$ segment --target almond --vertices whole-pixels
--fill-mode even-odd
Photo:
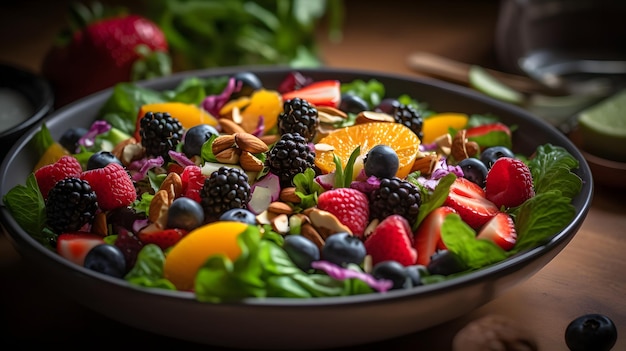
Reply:
[[[213,154],[216,155],[225,150],[236,146],[235,141],[235,136],[233,135],[227,134],[229,135],[221,135],[214,139],[211,145]]]
[[[286,202],[296,203],[300,203],[301,201],[300,197],[296,194],[296,188],[294,187],[286,187],[281,189],[279,196],[280,200]]]
[[[92,233],[97,234],[103,236],[107,236],[108,234],[107,222],[106,213],[104,212],[100,212],[95,215],[92,225],[91,230]]]
[[[286,214],[288,215],[293,213],[293,209],[286,203],[280,201],[276,201],[271,203],[270,203],[267,210],[271,213],[276,214]]]
[[[239,156],[239,164],[245,171],[252,172],[259,172],[263,170],[264,165],[262,161],[254,155],[246,151],[242,151]]]
[[[321,250],[324,245],[325,241],[315,228],[309,223],[303,223],[301,227],[301,229],[300,234],[304,237],[310,240]]]
[[[235,148],[230,148],[222,151],[215,155],[216,160],[220,163],[229,164],[237,164],[239,163],[239,159],[240,153],[238,152],[240,151]]]
[[[257,137],[252,134],[248,133],[234,133],[236,146],[244,151],[249,152],[253,154],[257,154],[267,152],[269,149],[267,144]]]
[[[168,194],[166,190],[160,190],[155,193],[153,198],[150,203],[148,215],[148,219],[152,222],[158,222],[160,217],[162,217],[164,213],[166,213],[171,203]]]
[[[360,123],[379,122],[395,122],[394,117],[386,113],[381,112],[367,111],[363,111],[358,114],[356,118],[355,123],[360,124]]]
[[[232,120],[231,120],[227,118],[221,118],[218,120],[223,133],[224,132],[226,134],[245,133],[245,131],[242,127]]]
[[[174,199],[182,194],[182,186],[183,188],[182,181],[180,175],[174,172],[170,172],[163,181],[160,186],[159,190],[166,190],[168,194],[168,198],[171,203]]]
[[[330,115],[339,117],[343,119],[349,118],[348,117],[348,115],[343,111],[337,108],[330,106],[326,106],[320,105],[322,106],[316,106],[317,111],[318,109],[318,114],[320,113],[324,113]]]
[[[412,165],[411,172],[420,171],[422,175],[431,175],[440,158],[437,154],[433,152],[434,153],[425,154],[421,157],[416,159]]]

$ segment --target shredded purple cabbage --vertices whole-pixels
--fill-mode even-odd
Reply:
[[[312,268],[322,270],[334,279],[343,280],[353,278],[361,280],[367,284],[372,288],[380,292],[385,292],[391,289],[393,285],[392,281],[384,279],[376,279],[369,274],[349,269],[344,268],[327,261],[319,260],[321,261],[315,261],[311,263]]]
[[[374,190],[378,189],[380,186],[380,179],[374,176],[369,176],[371,177],[368,177],[364,180],[356,180],[352,182],[351,181],[350,187],[358,190],[364,193],[368,194]],[[358,176],[357,179],[359,179]]]
[[[202,105],[203,109],[209,113],[214,116],[219,116],[220,109],[228,102],[232,94],[241,90],[242,82],[237,82],[234,78],[230,78],[227,85],[221,94],[217,95],[212,95],[208,96],[203,100]]]
[[[107,132],[111,129],[111,125],[107,122],[102,120],[96,120],[91,126],[87,133],[79,139],[78,144],[86,147],[87,148],[94,146],[95,142],[95,138],[99,135]],[[77,152],[81,151],[78,148],[76,151]]]
[[[183,153],[178,152],[171,150],[167,153],[171,158],[173,160],[179,164],[184,167],[192,165],[197,165]]]
[[[147,219],[138,219],[134,221],[132,226],[132,230],[134,233],[138,233],[145,227],[149,225],[149,219],[145,218]]]
[[[132,179],[135,181],[139,181],[145,177],[150,169],[157,167],[161,167],[164,163],[164,159],[160,156],[157,157],[150,159],[146,158],[132,162],[129,166],[129,170],[130,169],[138,170],[137,173],[133,174]]]
[[[256,127],[252,134],[258,137],[264,135],[265,131],[264,116],[262,115],[260,115],[258,119],[258,122]]]

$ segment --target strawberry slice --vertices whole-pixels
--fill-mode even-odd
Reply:
[[[182,229],[176,228],[159,229],[155,226],[151,225],[141,230],[138,234],[138,237],[144,245],[150,244],[154,244],[159,246],[163,250],[164,250],[176,244],[183,237],[187,234],[187,231]]]
[[[405,266],[415,265],[417,257],[417,253],[413,245],[413,235],[408,220],[400,215],[394,214],[383,219],[375,229],[370,236],[368,236],[364,243],[367,253],[372,259],[372,266],[380,262],[389,260],[393,260],[398,262]]]
[[[500,212],[489,221],[485,225],[479,232],[476,239],[484,239],[493,241],[497,245],[506,251],[511,250],[514,246],[517,240],[517,236],[516,231],[512,217],[508,214],[504,212]]]
[[[462,177],[458,177],[450,187],[449,195],[444,202],[444,205],[455,209],[464,222],[474,229],[478,229],[486,223],[499,212],[499,208],[492,202],[486,198],[484,190],[474,183]]]
[[[531,172],[527,165],[521,160],[508,157],[501,157],[495,161],[487,174],[485,182],[485,190],[486,198],[493,202],[496,206],[513,207],[518,206],[535,195],[533,184],[533,180]]]
[[[511,148],[512,144],[510,127],[500,122],[495,122],[476,126],[466,129],[466,137],[469,141],[473,141],[478,143],[482,150],[492,146],[504,146]]]
[[[102,236],[85,232],[70,232],[66,233],[63,233],[58,236],[56,248],[58,254],[63,257],[83,267],[85,257],[92,248],[98,245],[105,243]]]
[[[281,94],[283,101],[286,101],[298,97],[305,100],[314,105],[319,106],[325,106],[338,107],[341,98],[340,83],[338,80],[325,80],[314,82],[302,88]]]
[[[414,235],[414,247],[417,252],[417,259],[416,263],[420,265],[428,265],[432,256],[438,249],[440,250],[447,249],[441,238],[441,226],[447,215],[457,213],[453,207],[443,206],[435,209],[426,216],[418,228]]]

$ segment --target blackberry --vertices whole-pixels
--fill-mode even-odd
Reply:
[[[278,176],[282,187],[286,187],[293,186],[292,181],[294,176],[299,173],[303,173],[306,169],[314,167],[315,153],[309,146],[305,138],[296,133],[286,133],[277,141],[269,151],[266,158],[266,164],[270,172]]]
[[[401,215],[405,218],[412,224],[416,221],[421,203],[421,194],[419,188],[406,180],[395,177],[393,178],[384,178],[380,180],[380,187],[370,192],[370,218],[382,220],[390,215],[395,214]]]
[[[140,128],[141,144],[145,149],[147,155],[155,157],[160,156],[166,160],[170,159],[168,152],[175,149],[178,144],[182,141],[184,130],[180,121],[166,112],[147,112],[140,121]]]
[[[243,171],[237,168],[222,166],[205,179],[204,184],[200,191],[201,204],[205,214],[204,220],[206,223],[218,220],[221,215],[227,211],[234,208],[245,208],[251,197],[251,188],[248,181],[249,181],[247,174]]]
[[[407,105],[402,103],[396,99],[384,99],[374,110],[378,112],[383,112],[393,116],[396,123],[402,124],[412,130],[417,135],[420,140],[423,140],[423,117],[419,111],[411,105]]]
[[[312,141],[316,134],[319,123],[318,110],[306,100],[299,98],[294,98],[284,102],[283,109],[278,118],[278,126],[280,134],[293,133],[297,133],[304,137],[308,142]]]
[[[53,232],[59,234],[65,232],[74,231],[78,230],[93,219],[98,208],[97,198],[95,192],[87,181],[73,177],[69,177],[57,182],[49,192],[45,207],[46,205],[47,224]]]

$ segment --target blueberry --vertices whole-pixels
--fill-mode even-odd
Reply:
[[[407,270],[406,271],[405,266],[398,262],[393,260],[386,260],[378,263],[372,267],[372,276],[377,279],[384,279],[392,281],[393,283],[392,289],[401,289],[408,288],[412,287],[412,281]]]
[[[509,157],[514,158],[515,156],[513,152],[508,148],[504,146],[492,146],[482,151],[480,155],[480,159],[485,165],[489,169],[498,158],[505,157]]]
[[[219,220],[226,221],[235,221],[255,225],[257,224],[256,216],[250,211],[246,209],[239,208],[235,208],[226,211],[220,216]]]
[[[448,275],[460,272],[465,270],[465,265],[457,255],[450,251],[446,250],[440,250],[431,256],[431,259],[427,267],[428,272],[433,275]]]
[[[400,106],[400,102],[397,99],[393,98],[384,98],[374,109],[374,111],[379,112],[387,113],[388,114],[393,115],[396,109]]]
[[[87,170],[90,170],[102,168],[111,163],[116,163],[123,167],[125,167],[120,160],[114,155],[108,151],[98,151],[90,156],[87,162],[86,166]]]
[[[167,228],[178,228],[190,231],[198,227],[204,223],[204,211],[201,205],[193,199],[185,197],[179,197],[174,200],[170,206],[167,213]]]
[[[201,155],[202,146],[203,146],[205,142],[209,140],[212,135],[218,135],[219,133],[213,126],[206,124],[202,124],[191,127],[185,134],[184,141],[183,145],[182,150],[185,155],[190,158],[196,155]]]
[[[607,351],[612,349],[616,342],[617,338],[617,330],[613,321],[607,316],[600,314],[587,314],[578,317],[569,323],[565,332],[565,340],[568,347],[571,351]]]
[[[63,134],[59,140],[59,142],[64,148],[72,153],[77,152],[78,146],[78,141],[89,131],[85,128],[79,127],[73,127],[66,130]]]
[[[389,146],[380,144],[375,146],[369,150],[364,159],[364,171],[367,176],[374,176],[378,178],[393,178],[396,174],[399,168],[399,159],[397,154],[394,149]]]
[[[429,273],[426,266],[420,265],[411,265],[405,267],[406,272],[410,279],[411,283],[413,287],[423,285],[423,283],[422,278],[428,275],[429,275]]]
[[[351,263],[358,264],[362,263],[366,255],[366,249],[361,239],[347,232],[341,232],[333,234],[326,238],[324,245],[322,246],[321,255],[322,259],[340,266],[344,266]]]
[[[350,113],[357,114],[361,112],[369,109],[368,103],[364,99],[357,95],[349,93],[341,95],[341,99],[339,109],[345,112]]]
[[[488,172],[488,168],[483,162],[476,158],[470,157],[471,158],[466,158],[460,161],[457,165],[462,169],[463,173],[463,177],[478,185],[483,189],[485,185],[485,180]]]
[[[232,93],[232,98],[236,98],[244,96],[250,96],[255,91],[260,89],[264,86],[261,81],[257,75],[251,72],[246,71],[242,72],[239,72],[234,75],[233,76],[237,84],[241,84],[241,89],[237,92]]]
[[[320,251],[317,245],[307,238],[301,235],[286,235],[284,238],[283,248],[295,265],[304,271],[307,271],[311,269],[311,263],[320,259]]]
[[[126,262],[124,254],[117,246],[106,244],[101,244],[92,248],[85,257],[84,263],[84,267],[111,276],[121,278],[123,277],[126,271]]]

